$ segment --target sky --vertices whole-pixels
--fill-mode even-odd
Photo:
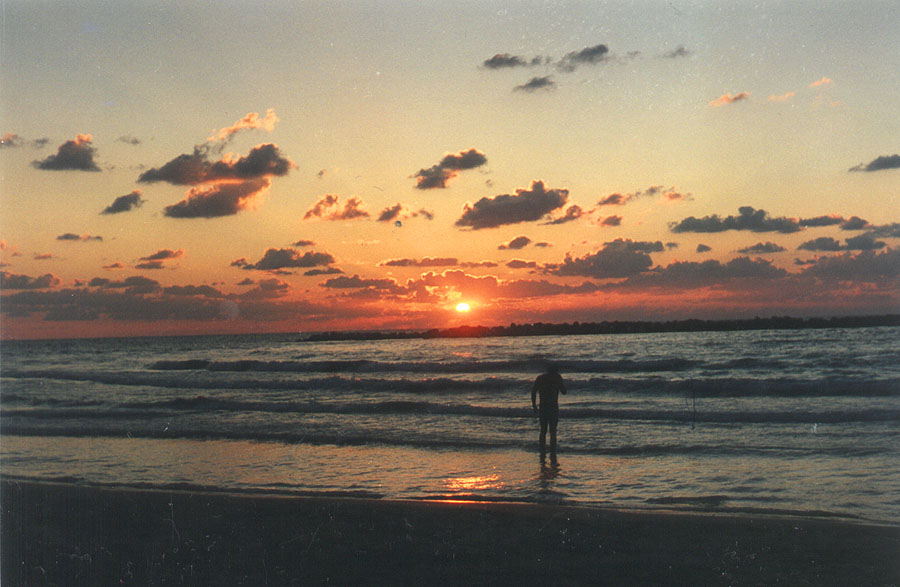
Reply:
[[[445,2],[423,1],[202,2],[2,0],[0,19],[0,332],[4,339],[179,334],[425,328],[536,322],[859,315],[900,312],[900,47],[898,2],[848,1]]]

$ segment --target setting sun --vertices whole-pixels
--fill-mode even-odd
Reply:
[[[469,304],[465,302],[460,302],[462,303],[457,304],[455,308],[457,312],[467,312],[471,309]]]

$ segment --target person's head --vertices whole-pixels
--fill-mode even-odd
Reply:
[[[546,372],[549,374],[558,374],[559,372],[558,366],[554,363],[551,362],[546,365]]]

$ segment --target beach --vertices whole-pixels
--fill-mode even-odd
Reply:
[[[858,585],[888,585],[900,582],[900,530],[895,526],[854,523],[838,519],[710,514],[701,512],[641,512],[602,508],[510,503],[443,502],[283,496],[202,491],[137,489],[26,482],[2,481],[2,571],[4,584],[52,585],[177,584],[214,585],[401,584],[531,584]]]

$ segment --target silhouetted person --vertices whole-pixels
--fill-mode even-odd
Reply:
[[[557,428],[559,412],[558,401],[559,393],[566,394],[566,389],[562,378],[555,365],[548,365],[545,372],[537,377],[533,385],[531,396],[533,409],[539,413],[540,425],[540,436],[539,440],[541,452],[545,449],[546,441],[546,434],[549,426],[550,434],[551,451],[555,451],[557,442]],[[540,397],[539,407],[536,400]]]

